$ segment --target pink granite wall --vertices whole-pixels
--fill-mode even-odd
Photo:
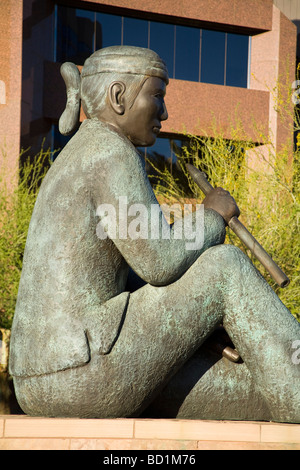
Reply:
[[[22,0],[6,0],[1,2],[0,13],[0,27],[1,31],[0,40],[0,166],[0,171],[3,171],[3,154],[7,154],[6,161],[8,165],[10,173],[13,173],[18,164],[20,140],[21,90],[22,68],[22,23],[23,13]]]
[[[270,95],[269,111],[270,133],[270,137],[275,148],[280,148],[286,143],[287,139],[292,137],[292,102],[287,102],[288,94],[288,88],[294,80],[295,74],[296,42],[296,26],[291,23],[274,5],[273,10],[273,23],[272,30],[252,37],[251,60],[251,74],[250,87],[251,89],[267,91]],[[278,100],[284,99],[289,108],[290,114],[285,113],[280,116],[277,111]],[[282,84],[280,95],[278,85]]]
[[[193,21],[200,21],[208,23],[213,23],[218,26],[234,25],[238,27],[260,30],[270,30],[272,27],[272,0],[249,0],[245,1],[237,0],[191,0],[187,1],[177,0],[142,0],[94,0],[92,3],[139,11],[143,13],[154,13],[160,15],[177,17]],[[83,0],[83,2],[90,3],[90,0]]]

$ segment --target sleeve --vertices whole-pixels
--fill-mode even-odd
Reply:
[[[100,163],[93,175],[98,175],[93,184],[97,218],[97,235],[101,238],[110,237],[128,264],[145,282],[158,286],[166,285],[178,279],[207,248],[224,242],[225,236],[225,224],[222,217],[213,210],[204,210],[202,206],[196,211],[186,216],[181,220],[170,226],[164,216],[151,186],[140,157],[134,149],[129,152],[124,149],[122,153],[117,155],[112,154]]]

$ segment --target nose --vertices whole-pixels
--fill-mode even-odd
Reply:
[[[168,118],[168,114],[166,106],[164,101],[163,100],[162,107],[162,112],[160,118],[161,121],[167,120]]]

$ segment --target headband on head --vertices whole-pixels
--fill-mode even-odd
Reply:
[[[157,77],[163,79],[167,84],[169,80],[167,68],[163,61],[156,53],[148,49],[139,48],[131,46],[112,46],[96,52],[86,60],[82,69],[81,76],[84,77],[101,73],[110,73],[114,72],[119,73],[143,75]]]

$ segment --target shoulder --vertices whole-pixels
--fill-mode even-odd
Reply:
[[[84,142],[85,156],[86,163],[94,171],[100,170],[103,175],[112,173],[117,176],[120,176],[120,173],[143,173],[144,169],[144,164],[139,153],[127,137],[118,132],[114,127],[99,121],[90,119],[82,125],[81,134],[81,141]]]
[[[85,140],[87,150],[90,150],[91,153],[96,152],[105,155],[111,155],[126,152],[124,153],[135,154],[137,153],[135,148],[129,140],[129,139],[117,131],[113,126],[94,119],[87,119],[82,125],[80,131],[80,138]]]

